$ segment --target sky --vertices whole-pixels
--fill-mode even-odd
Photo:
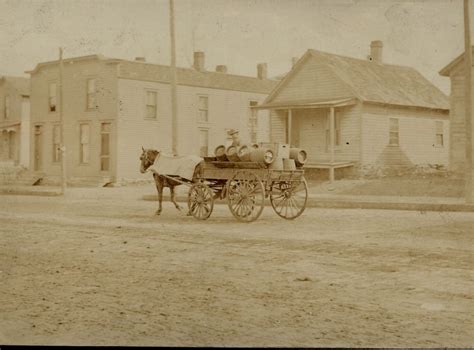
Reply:
[[[416,1],[398,0],[175,0],[177,55],[177,66],[192,67],[193,51],[204,51],[206,68],[213,71],[218,64],[227,65],[229,73],[256,76],[256,63],[267,62],[269,77],[277,76],[290,70],[292,57],[300,57],[309,48],[351,57],[366,59],[372,40],[383,40],[383,62],[414,67],[443,91],[449,95],[449,79],[438,75],[438,71],[464,51],[463,20],[463,0],[420,0]],[[0,75],[23,75],[38,63],[58,59],[58,47],[63,46],[65,58],[99,53],[112,58],[131,59],[140,56],[153,63],[166,64],[170,63],[169,12],[169,0],[0,0]],[[474,1],[471,7],[471,19],[474,23]]]

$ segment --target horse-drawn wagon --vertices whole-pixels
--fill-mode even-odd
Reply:
[[[224,161],[214,157],[204,157],[204,161],[198,157],[182,157],[181,165],[175,160],[157,157],[157,161],[151,169],[155,172],[155,176],[162,177],[162,181],[177,185],[182,184],[189,186],[188,199],[188,213],[197,219],[204,220],[208,219],[212,213],[216,199],[226,200],[230,211],[236,219],[246,222],[252,222],[260,216],[265,206],[265,201],[269,200],[272,207],[276,214],[285,219],[294,219],[301,215],[305,209],[308,195],[308,190],[302,167],[285,168],[271,166],[276,157],[275,152],[261,150],[259,154],[261,159],[248,161]],[[173,203],[174,199],[173,187],[171,188]],[[173,165],[171,170],[167,163]],[[164,164],[158,164],[164,159]]]

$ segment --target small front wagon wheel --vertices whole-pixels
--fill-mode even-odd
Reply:
[[[263,184],[257,175],[248,171],[238,171],[232,178],[228,180],[226,189],[229,209],[236,219],[246,222],[251,222],[257,219],[261,214],[264,208],[265,196],[265,189]]]
[[[214,194],[211,188],[206,185],[202,183],[197,183],[192,185],[189,191],[188,196],[188,203],[189,213],[197,219],[201,220],[205,220],[209,218],[213,210],[214,200]]]
[[[279,182],[274,182],[272,185],[270,195],[270,202],[275,212],[282,218],[290,220],[295,219],[303,213],[306,207],[308,192],[306,180],[303,178],[300,180],[285,181]]]

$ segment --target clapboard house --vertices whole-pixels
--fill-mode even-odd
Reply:
[[[68,182],[105,183],[150,178],[139,173],[139,159],[141,147],[158,149],[166,153],[171,153],[171,70],[170,66],[147,63],[144,58],[129,60],[107,58],[100,55],[92,55],[63,60],[64,101],[63,105],[64,131]],[[266,64],[257,64],[257,76],[251,77],[229,74],[225,65],[216,66],[216,71],[205,70],[204,52],[195,52],[193,68],[177,68],[178,155],[212,155],[215,147],[226,142],[228,128],[240,129],[243,141],[261,142],[269,140],[269,112],[257,112],[253,107],[263,102],[277,82],[266,77]],[[34,141],[31,146],[31,169],[38,174],[43,174],[45,180],[58,180],[61,173],[61,154],[58,148],[60,142],[59,89],[59,61],[39,63],[31,72],[31,137]]]
[[[355,173],[376,171],[380,169],[397,169],[418,166],[444,166],[448,165],[449,135],[449,98],[413,68],[386,64],[382,60],[382,42],[374,41],[371,45],[371,53],[367,60],[346,57],[309,49],[295,64],[292,69],[258,108],[271,111],[271,142],[285,142],[307,150],[309,157],[307,168],[328,168],[332,179],[334,175],[334,169],[345,168]]]
[[[0,161],[3,166],[10,166],[21,165],[27,167],[29,164],[29,108],[30,83],[29,78],[8,76],[0,76]]]

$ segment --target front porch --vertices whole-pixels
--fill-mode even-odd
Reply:
[[[354,153],[358,152],[357,145],[348,141],[343,144],[341,128],[343,118],[345,118],[344,127],[349,128],[352,124],[351,119],[353,115],[343,111],[357,104],[357,100],[353,98],[337,100],[299,103],[273,104],[263,105],[256,107],[262,109],[270,109],[280,124],[272,122],[272,140],[276,142],[283,142],[306,150],[308,154],[308,160],[304,167],[308,169],[328,169],[330,183],[335,181],[335,169],[347,168],[355,166]]]
[[[13,161],[16,165],[19,161],[20,132],[20,122],[4,122],[0,124],[0,161]]]

